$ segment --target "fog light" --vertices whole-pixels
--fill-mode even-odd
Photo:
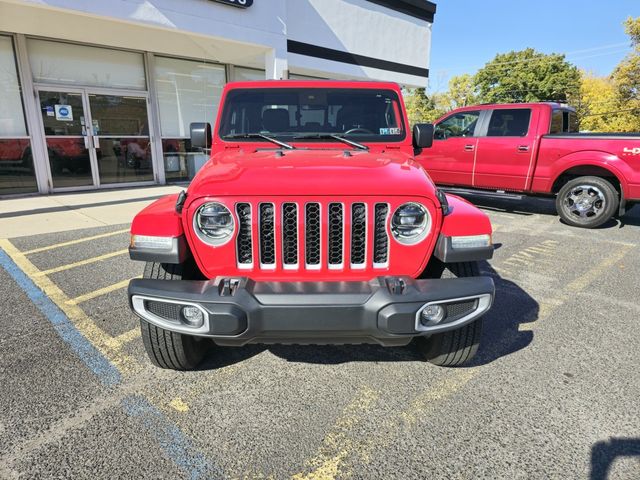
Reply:
[[[445,310],[443,306],[439,305],[427,305],[422,309],[420,317],[421,323],[426,326],[436,324],[443,320],[445,316]]]
[[[202,311],[199,307],[193,306],[184,306],[181,310],[181,315],[185,323],[191,326],[195,327],[199,327],[203,325],[204,319],[204,315]]]

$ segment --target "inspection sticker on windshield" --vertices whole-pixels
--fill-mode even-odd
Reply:
[[[380,135],[397,135],[401,134],[401,129],[399,128],[380,128],[379,131],[380,131]]]

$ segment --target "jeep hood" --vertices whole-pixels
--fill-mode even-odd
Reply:
[[[216,153],[198,173],[189,186],[188,194],[191,199],[204,196],[289,195],[329,196],[334,195],[413,195],[434,198],[435,187],[423,168],[404,152],[379,152],[359,151],[336,149],[304,149],[280,152],[276,150],[239,150]]]

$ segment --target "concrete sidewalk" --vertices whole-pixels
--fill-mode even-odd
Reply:
[[[153,201],[167,194],[180,192],[185,186],[153,186],[140,188],[105,190],[75,193],[46,195],[0,200],[0,238],[9,238],[103,226],[130,223],[136,213]]]

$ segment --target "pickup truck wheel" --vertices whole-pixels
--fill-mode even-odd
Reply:
[[[473,322],[457,330],[435,334],[428,337],[418,337],[415,342],[427,361],[436,365],[453,367],[462,365],[475,356],[480,343],[483,319],[479,318]],[[477,262],[460,262],[446,265],[447,270],[457,277],[466,277],[479,276],[480,270]]]
[[[556,198],[556,206],[559,216],[569,225],[586,228],[594,228],[599,226],[611,219],[618,209],[619,201],[618,193],[612,184],[603,178],[591,176],[585,176],[573,179],[566,183],[560,190]]]
[[[161,368],[177,370],[193,370],[200,364],[208,349],[209,343],[206,339],[198,337],[168,331],[140,319],[141,332],[144,347],[149,358],[154,365]],[[169,280],[177,280],[188,279],[183,274],[183,265],[165,264],[153,262],[147,262],[144,269],[143,278]]]

